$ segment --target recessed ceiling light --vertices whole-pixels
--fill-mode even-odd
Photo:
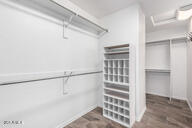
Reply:
[[[176,11],[174,10],[170,10],[172,11],[169,11],[162,13],[151,16],[151,20],[154,26],[159,26],[171,23],[176,21]]]
[[[192,4],[190,5],[188,5],[181,8],[177,11],[177,20],[185,20],[189,19],[192,15]]]

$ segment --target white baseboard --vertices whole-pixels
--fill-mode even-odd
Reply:
[[[192,111],[192,103],[191,105],[188,99],[187,102],[189,106],[191,111]]]
[[[70,119],[66,121],[64,121],[55,127],[56,128],[62,128],[66,126],[74,121],[78,119],[82,116],[86,114],[96,108],[97,108],[97,105],[95,105],[91,107],[78,114]]]
[[[145,107],[137,118],[136,121],[139,122],[140,122],[147,108],[146,109],[146,105]]]
[[[145,94],[149,94],[158,96],[165,97],[169,98],[170,96],[156,93],[152,93],[150,92]],[[186,97],[178,97],[172,96],[173,99],[181,100],[185,100],[186,101],[187,100]]]
[[[160,94],[158,93],[148,92],[145,94],[149,94],[158,96],[165,97],[170,97],[168,95]]]

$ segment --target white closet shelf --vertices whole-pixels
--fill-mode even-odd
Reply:
[[[128,61],[130,59],[104,59],[104,61],[112,61],[115,60],[113,61],[118,60]]]
[[[115,48],[119,49],[117,48],[122,48],[126,47],[129,48],[129,44],[121,44],[123,45],[110,46],[103,47],[106,49],[117,49]]]
[[[120,88],[114,88],[108,87],[104,87],[104,89],[112,91],[114,91],[122,93],[129,94],[128,90],[124,90]]]
[[[170,73],[172,71],[169,69],[145,69],[147,73],[148,72],[156,72],[159,73],[157,72],[162,73]]]
[[[124,51],[120,51],[118,52],[107,52],[103,54],[108,55],[123,54],[128,54],[130,52]]]
[[[104,96],[106,96],[110,97],[124,101],[129,102],[129,100],[127,98],[123,97],[124,98],[111,94],[106,94],[105,92]]]
[[[104,93],[106,93],[106,94],[114,97],[115,98],[119,97],[119,98],[129,101],[128,98],[129,100],[129,94],[124,94],[113,91],[109,91]]]
[[[104,83],[114,84],[119,85],[125,86],[129,86],[129,83],[114,82],[108,81],[105,80]]]
[[[187,40],[187,37],[178,37],[169,39],[158,40],[147,42],[146,41],[147,46],[149,44],[155,44],[153,45],[165,43],[170,43],[170,41],[179,40]]]

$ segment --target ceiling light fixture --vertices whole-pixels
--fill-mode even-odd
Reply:
[[[189,19],[192,15],[192,4],[182,7],[178,10],[177,11],[177,20],[185,20]]]

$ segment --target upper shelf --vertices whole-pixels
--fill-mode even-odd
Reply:
[[[164,73],[170,73],[172,71],[169,69],[146,69],[145,68],[146,72],[151,72]]]
[[[70,24],[74,26],[82,29],[95,34],[99,35],[103,33],[104,32],[108,32],[108,30],[95,23],[84,17],[80,15],[75,12],[74,12],[63,6],[62,6],[51,0],[10,0],[13,2],[24,6],[38,11],[55,18],[62,21],[66,21],[66,22],[70,21],[70,18],[73,17],[70,23]]]
[[[103,54],[108,55],[123,54],[128,54],[130,52],[128,51],[120,51],[118,52],[107,52]]]
[[[170,41],[181,40],[187,40],[187,37],[176,37],[178,38],[166,39],[162,40],[158,40],[154,41],[146,42],[147,46],[149,43],[151,45],[152,44],[156,45],[154,44],[157,44],[170,43]]]
[[[112,46],[103,47],[106,49],[110,49],[123,48],[129,47],[129,44],[124,44],[120,45]]]

